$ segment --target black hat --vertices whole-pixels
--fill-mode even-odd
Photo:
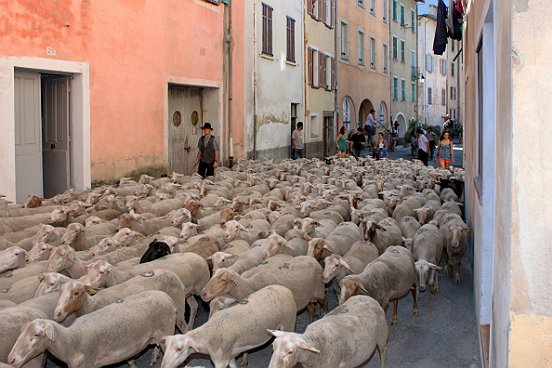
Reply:
[[[213,130],[214,130],[209,122],[206,123],[201,127],[202,131],[204,129],[208,129],[206,128]]]

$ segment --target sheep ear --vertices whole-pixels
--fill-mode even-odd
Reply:
[[[43,281],[45,277],[45,274],[43,273],[39,275],[38,278],[39,282]]]
[[[348,270],[354,273],[350,266],[349,267],[348,263],[343,259],[341,257],[339,261],[342,266]]]
[[[472,231],[471,227],[467,227],[463,229],[464,232],[468,232],[468,233]]]
[[[428,261],[428,265],[429,265],[431,269],[436,270],[441,270],[442,268],[436,265],[429,262]]]
[[[357,288],[361,290],[366,293],[368,293],[368,292],[360,280],[357,280],[356,284]]]
[[[285,332],[278,330],[273,330],[267,329],[267,332],[275,337],[280,337],[285,335]]]
[[[302,339],[298,339],[297,342],[298,347],[302,349],[307,350],[318,354],[321,352],[318,350],[309,343],[306,341]]]
[[[322,248],[325,249],[331,253],[333,253],[332,249],[330,248],[329,247],[327,244],[324,244]]]
[[[55,333],[53,324],[49,321],[45,321],[44,326],[44,331],[47,338],[53,342],[55,342]]]

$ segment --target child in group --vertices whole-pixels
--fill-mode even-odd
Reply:
[[[376,148],[373,150],[377,152],[377,159],[386,158],[387,158],[387,142],[385,141],[383,133],[379,132],[381,133],[378,133],[378,137],[376,145]]]

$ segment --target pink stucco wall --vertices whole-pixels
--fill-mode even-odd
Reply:
[[[88,62],[90,67],[91,148],[92,180],[111,179],[139,168],[167,166],[167,154],[165,148],[167,93],[169,80],[193,79],[211,81],[222,85],[223,37],[223,5],[214,5],[202,0],[67,0],[47,1],[25,0],[0,0],[0,55],[5,56],[24,56]],[[47,47],[55,51],[55,55],[47,55]]]

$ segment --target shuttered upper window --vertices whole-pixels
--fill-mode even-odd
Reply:
[[[287,41],[286,60],[290,62],[294,62],[296,61],[295,56],[295,21],[293,18],[287,17]]]
[[[272,17],[273,9],[269,6],[265,4],[262,4],[262,53],[272,56],[273,54],[273,46],[272,41],[273,37],[272,32]]]

